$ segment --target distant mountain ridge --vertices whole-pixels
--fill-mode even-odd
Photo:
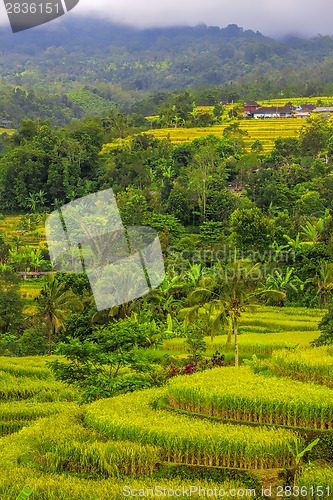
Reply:
[[[92,45],[92,52],[96,47],[102,50],[106,43],[121,46],[128,44],[137,43],[139,51],[150,48],[162,37],[172,40],[179,37],[187,37],[191,39],[197,39],[228,40],[238,38],[270,39],[260,33],[249,30],[244,30],[235,24],[222,28],[200,24],[194,27],[186,26],[161,28],[139,29],[117,24],[94,17],[90,18],[74,16],[69,19],[61,19],[34,29],[13,35],[7,27],[0,26],[0,42],[1,48],[16,51],[18,48],[21,53],[30,53],[32,49],[36,53],[41,50],[46,50],[49,46],[82,45],[87,49],[87,40]]]
[[[273,40],[259,33],[232,25],[222,28],[203,25],[187,27],[160,28],[141,30],[115,24],[96,18],[89,18],[72,15],[34,29],[15,34],[11,33],[9,27],[0,27],[0,85],[6,86],[63,91],[91,88],[111,89],[107,99],[112,99],[112,88],[136,97],[147,92],[162,92],[185,88],[222,86],[228,82],[244,82],[252,88],[247,94],[257,98],[255,91],[256,85],[265,90],[267,80],[267,96],[283,90],[290,94],[311,95],[318,93],[333,93],[333,37],[321,36],[306,40],[293,37],[284,41]]]

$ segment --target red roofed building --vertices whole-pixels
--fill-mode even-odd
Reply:
[[[254,112],[259,108],[259,104],[255,101],[252,100],[244,104],[244,113],[246,114],[253,115]]]

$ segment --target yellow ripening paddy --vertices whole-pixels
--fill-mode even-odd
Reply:
[[[246,149],[250,150],[253,143],[258,139],[262,143],[264,152],[268,152],[272,150],[276,138],[298,137],[301,128],[305,125],[306,121],[303,119],[290,118],[286,119],[273,118],[271,119],[252,119],[240,121],[240,129],[248,134],[242,136]],[[221,138],[224,130],[231,123],[230,121],[223,124],[209,127],[185,128],[186,127],[154,129],[147,133],[152,134],[158,139],[165,139],[169,138],[173,144],[180,144],[193,141],[194,139],[206,137],[211,134]],[[116,147],[121,147],[130,142],[131,138],[128,138],[115,141],[104,145],[101,154],[106,154]]]
[[[242,137],[247,149],[250,149],[252,144],[257,140],[260,140],[265,151],[269,151],[273,148],[275,139],[279,137],[283,138],[294,137],[298,137],[300,130],[306,124],[305,120],[293,118],[284,119],[275,118],[271,119],[253,119],[240,121],[240,129],[248,134]],[[225,128],[231,123],[227,121],[225,124],[202,128],[170,128],[156,129],[151,132],[156,138],[161,139],[169,138],[173,144],[179,144],[192,141],[197,138],[202,138],[210,134],[221,137]]]
[[[4,128],[0,127],[0,135],[1,135],[5,133],[9,135],[12,135],[15,131],[15,129]]]

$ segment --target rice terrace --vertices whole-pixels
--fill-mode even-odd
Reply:
[[[277,489],[297,465],[297,452],[304,449],[309,442],[319,438],[319,445],[311,450],[313,461],[330,457],[333,402],[330,386],[325,380],[333,365],[332,351],[326,349],[308,347],[317,333],[315,324],[322,314],[319,310],[308,316],[300,309],[276,311],[272,308],[261,307],[244,320],[242,337],[249,338],[244,344],[240,340],[240,352],[246,358],[249,352],[256,353],[260,359],[238,369],[230,366],[216,368],[192,375],[175,377],[165,388],[152,389],[86,405],[78,405],[76,393],[60,382],[55,381],[47,365],[48,359],[41,357],[16,358],[0,357],[1,379],[1,498],[14,498],[19,491],[12,483],[28,484],[39,498],[103,498],[119,498],[125,484],[132,489],[153,488],[162,483],[170,490],[185,485],[198,485],[199,470],[207,479],[200,482],[200,487],[226,489],[260,489],[267,484],[267,479],[274,477]],[[325,488],[333,488],[333,476],[329,468],[310,466],[303,469],[297,483],[304,493],[316,470],[320,471],[319,482],[325,477]],[[258,333],[255,343],[246,345],[255,334],[245,332],[257,321],[264,333]],[[207,354],[217,347],[224,348],[220,339],[212,343],[207,338]],[[302,345],[299,349],[283,347],[286,337]],[[260,354],[271,344],[280,348],[269,356]],[[170,341],[158,349],[155,355],[162,355],[170,345]],[[183,481],[173,478],[177,470],[187,479]],[[290,367],[299,362],[297,375]],[[288,331],[279,330],[286,324]],[[180,352],[182,338],[178,340]],[[277,361],[283,358],[283,366]]]

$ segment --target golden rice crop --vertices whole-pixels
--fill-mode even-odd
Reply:
[[[39,403],[37,404],[33,401],[17,401],[13,402],[0,403],[0,419],[7,422],[12,421],[19,422],[22,420],[26,421],[48,416],[54,414],[62,412],[66,409],[70,409],[73,405],[66,402],[55,402]]]
[[[54,444],[51,449],[44,454],[38,455],[38,461],[50,471],[57,472],[71,472],[80,473],[97,474],[109,477],[118,477],[123,474],[128,475],[138,475],[151,474],[155,471],[157,462],[160,462],[160,456],[159,449],[153,446],[123,441],[119,442],[88,442],[70,441]]]
[[[35,460],[47,470],[55,472],[69,472],[95,474],[109,476],[150,474],[154,472],[156,465],[160,460],[160,451],[157,447],[128,442],[114,442],[106,441],[94,431],[84,428],[80,420],[81,411],[75,410],[39,422],[28,430],[27,434],[33,454]]]
[[[314,429],[333,429],[333,394],[330,389],[317,385],[293,381],[272,376],[267,376],[253,373],[248,366],[217,368],[201,373],[194,374],[190,377],[178,377],[170,381],[168,388],[168,395],[169,403],[174,407],[190,411],[233,420],[290,426],[297,426]]]
[[[85,418],[85,424],[114,440],[127,440],[162,447],[165,461],[186,464],[237,468],[244,469],[264,469],[291,465],[292,459],[287,443],[293,443],[300,440],[293,432],[281,429],[253,428],[242,426],[224,425],[208,421],[195,419],[182,415],[176,415],[165,411],[151,408],[154,401],[165,394],[164,390],[150,389],[145,391],[119,396],[115,398],[96,402],[88,406]]]
[[[332,106],[333,100],[333,96],[316,96],[312,97],[301,97],[289,98],[291,97],[269,99],[261,101],[259,101],[262,106],[270,106],[274,105],[283,106],[291,102],[296,106],[303,104],[312,104],[316,105],[319,100],[323,103],[322,106]]]
[[[290,118],[288,119],[272,118],[274,119],[256,120],[240,120],[240,130],[248,133],[242,137],[247,149],[250,149],[251,145],[257,140],[261,141],[265,150],[268,151],[272,149],[276,138],[281,137],[297,137],[301,128],[305,124],[302,120]],[[179,144],[183,142],[189,142],[195,139],[203,137],[212,134],[221,137],[225,128],[231,123],[225,122],[224,124],[207,127],[200,127],[188,128],[184,127],[155,129],[150,132],[158,139],[170,138],[171,142],[175,144]],[[108,150],[106,145],[105,152]]]
[[[333,388],[333,349],[328,347],[312,347],[312,348],[293,351],[283,352],[275,351],[269,361],[268,365],[271,371],[276,374],[289,377],[293,379],[320,384]]]
[[[276,137],[297,137],[301,128],[304,125],[304,121],[291,118],[287,119],[273,118],[274,119],[256,120],[240,120],[240,129],[249,135],[242,136],[246,149],[250,150],[252,144],[257,140],[261,141],[265,152],[269,151],[273,148]],[[168,138],[174,144],[180,144],[186,142],[190,142],[196,139],[205,137],[210,134],[221,137],[225,128],[230,124],[229,120],[221,125],[215,125],[208,127],[175,127],[155,129],[148,132],[160,140]],[[114,148],[120,147],[126,144],[130,141],[130,137],[103,145],[102,154],[107,154]]]
[[[71,406],[71,404],[58,402],[48,403],[37,403],[33,401],[13,401],[0,404],[0,436],[15,432],[25,426],[40,418],[60,413],[65,410],[68,410]]]
[[[81,479],[63,474],[58,475],[42,473],[36,475],[31,469],[15,468],[10,471],[5,471],[0,478],[0,490],[1,500],[14,500],[22,489],[16,485],[28,484],[34,492],[32,498],[36,500],[119,500],[128,497],[170,498],[178,496],[189,497],[189,492],[191,487],[191,499],[203,499],[203,491],[207,491],[212,496],[211,492],[215,489],[223,493],[223,498],[229,499],[234,498],[239,490],[243,497],[254,497],[254,490],[235,480],[224,481],[218,483],[206,480],[162,479],[154,479],[147,477],[136,479],[132,478],[95,480]]]
[[[0,401],[24,400],[35,397],[37,401],[49,401],[65,399],[74,400],[74,392],[72,389],[68,389],[63,383],[53,380],[45,380],[23,376],[19,378],[13,376],[0,370]]]
[[[43,380],[54,379],[51,371],[46,365],[46,359],[43,357],[8,357],[2,356],[0,359],[0,373],[4,372],[13,376],[14,377],[26,377],[36,379],[45,379]],[[48,357],[47,361],[60,358],[59,357],[53,356],[49,358]]]
[[[85,470],[100,473],[103,460],[98,461],[98,452],[105,451],[109,447],[112,452],[108,456],[105,452],[105,458],[110,461],[116,461],[115,465],[118,471],[134,472],[131,467],[139,467],[134,471],[141,471],[148,465],[152,464],[156,457],[155,447],[132,443],[119,442],[108,442],[94,431],[83,426],[80,422],[80,417],[82,410],[77,409],[54,418],[50,418],[40,421],[33,426],[22,430],[16,435],[0,439],[0,499],[5,500],[11,500],[16,497],[23,486],[29,484],[33,491],[33,498],[37,500],[91,500],[110,499],[118,500],[123,497],[124,488],[143,492],[144,488],[155,489],[159,484],[163,488],[169,489],[188,488],[192,484],[202,488],[224,488],[227,492],[231,489],[246,488],[240,483],[233,481],[217,484],[207,480],[198,481],[154,479],[148,476],[137,479],[132,477],[108,479],[94,476],[90,479],[86,477],[77,477],[74,459],[78,465],[78,470]],[[63,451],[67,441],[73,443],[75,439],[76,449],[80,449],[80,453],[76,456],[72,451],[68,454],[59,454],[57,459],[57,453]],[[58,470],[66,467],[66,474],[52,472],[54,467]],[[200,498],[195,492],[192,498]],[[111,473],[115,470],[110,462]],[[84,455],[84,444],[86,444],[86,455]],[[90,452],[88,442],[92,445]],[[225,498],[231,498],[227,493]],[[38,464],[42,468],[37,470]],[[66,458],[70,461],[65,463]]]

